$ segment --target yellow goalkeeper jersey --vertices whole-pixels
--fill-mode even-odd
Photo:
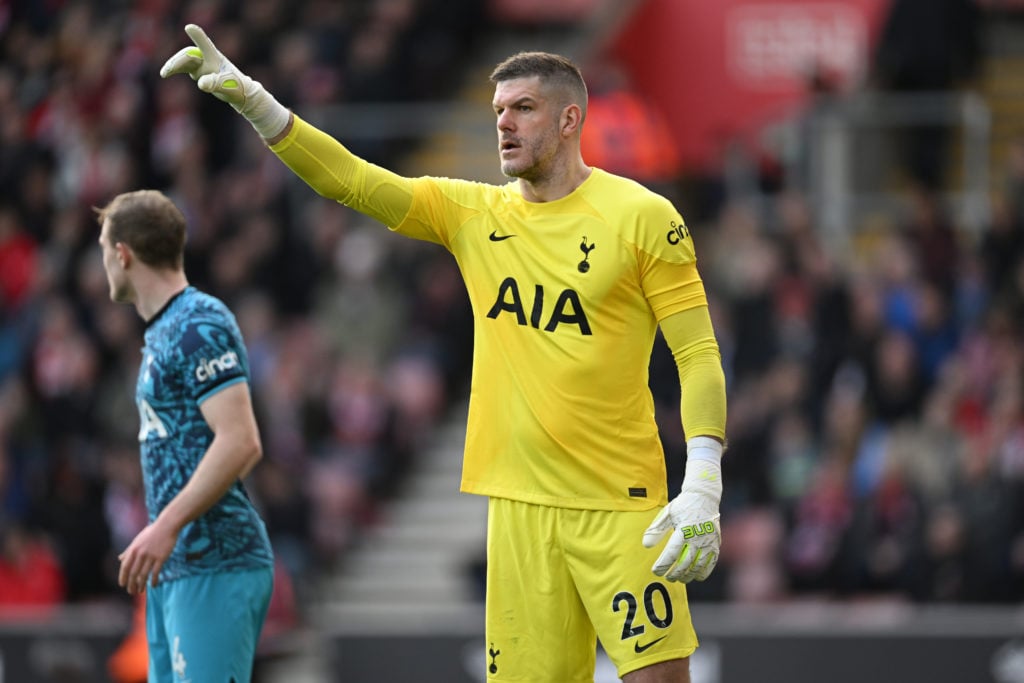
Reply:
[[[524,201],[515,182],[500,187],[458,180],[429,178],[415,179],[412,206],[396,232],[442,244],[456,257],[471,299],[475,323],[473,375],[462,482],[463,491],[554,506],[605,509],[646,509],[666,501],[666,472],[648,384],[648,368],[658,320],[684,309],[707,304],[696,268],[692,241],[682,218],[666,200],[634,182],[597,170],[572,194],[554,202],[534,203]]]
[[[466,284],[474,314],[474,360],[461,490],[466,492],[559,507],[614,510],[654,508],[667,502],[665,461],[655,421],[653,400],[648,385],[648,369],[658,321],[678,312],[707,304],[689,231],[671,202],[633,181],[594,169],[585,182],[568,196],[553,202],[533,203],[524,200],[515,181],[502,186],[442,178],[403,178],[351,155],[338,142],[295,117],[295,130],[271,149],[317,191],[382,220],[400,234],[441,244],[454,255]]]

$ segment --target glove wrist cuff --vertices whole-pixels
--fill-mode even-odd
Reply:
[[[274,137],[284,130],[288,123],[290,115],[289,110],[278,102],[258,81],[252,81],[252,92],[238,111],[246,118],[257,132],[266,140]]]
[[[714,439],[706,437],[696,437],[687,441],[688,445],[687,459],[682,487],[682,493],[696,493],[707,496],[717,504],[720,502],[722,494],[722,479],[720,462],[723,449],[722,444]]]
[[[704,436],[692,437],[687,442],[687,462],[699,460],[707,461],[719,464],[724,450],[723,444],[714,438]]]

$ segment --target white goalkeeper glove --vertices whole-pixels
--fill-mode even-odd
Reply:
[[[267,139],[272,138],[284,130],[289,121],[290,112],[273,97],[258,81],[254,81],[231,63],[216,47],[201,27],[189,23],[184,29],[196,46],[183,48],[165,62],[159,73],[162,78],[181,73],[185,73],[195,80],[200,90],[211,94],[228,103],[248,120],[260,135]]]
[[[663,508],[645,532],[642,543],[647,549],[656,546],[668,532],[672,532],[667,544],[652,568],[653,573],[670,581],[703,581],[709,576],[717,563],[721,542],[719,507],[722,495],[721,460],[723,445],[711,437],[695,437],[687,441],[687,460],[685,474],[680,494]]]

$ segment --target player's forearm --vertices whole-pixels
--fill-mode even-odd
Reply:
[[[170,525],[177,534],[189,523],[198,518],[220,500],[235,483],[246,476],[263,455],[258,435],[234,434],[221,434],[216,436],[188,482],[160,513],[157,522]]]
[[[699,436],[708,436],[724,443],[726,419],[726,392],[720,352],[714,333],[707,307],[701,306],[678,313],[662,321],[661,328],[675,359],[679,373],[681,392],[680,415],[687,439]]]
[[[389,226],[395,226],[401,223],[411,207],[413,190],[411,180],[368,162],[355,155],[334,138],[292,114],[285,133],[268,140],[272,151],[298,176],[320,195],[342,203]]]
[[[679,368],[681,391],[680,413],[685,435],[689,439],[699,436],[708,436],[724,444],[725,438],[726,412],[726,400],[725,381],[720,354],[716,343],[712,340],[692,349],[684,362],[676,361]]]

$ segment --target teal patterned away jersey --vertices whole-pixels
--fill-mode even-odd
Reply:
[[[139,445],[147,506],[151,522],[188,482],[214,437],[199,408],[203,401],[225,388],[249,379],[247,354],[235,318],[222,302],[190,286],[174,297],[147,325],[143,355],[136,387],[136,401],[140,417]],[[272,553],[265,527],[240,481],[236,481],[220,501],[183,529],[174,550],[160,573],[161,582],[196,574],[251,569],[273,565]]]

